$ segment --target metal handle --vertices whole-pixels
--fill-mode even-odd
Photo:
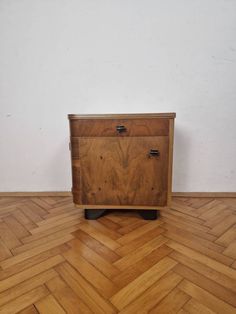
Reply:
[[[118,125],[117,124],[116,129],[118,133],[126,132],[127,130],[125,126],[123,125]]]
[[[154,149],[150,149],[149,154],[148,153],[149,157],[156,157],[160,156],[160,154],[159,150]]]

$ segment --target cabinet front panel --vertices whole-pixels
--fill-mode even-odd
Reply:
[[[130,205],[165,206],[167,203],[168,177],[168,136],[159,136],[157,137],[123,137],[117,138],[113,137],[101,138],[83,138],[79,139],[79,153],[81,174],[81,196],[82,204],[99,205],[105,204],[108,205]]]
[[[110,137],[117,136],[121,137],[126,136],[164,136],[168,135],[169,131],[169,119],[148,118],[150,119],[109,119],[105,120],[99,119],[75,119],[70,121],[71,135],[73,137],[103,137],[107,136]]]

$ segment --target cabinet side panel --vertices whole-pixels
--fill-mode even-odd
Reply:
[[[72,181],[72,191],[73,199],[74,203],[79,204],[81,204],[81,171],[80,167],[79,150],[79,138],[72,138],[71,136],[70,140],[71,160]],[[73,127],[70,120],[70,133],[71,135],[73,131],[72,129]]]
[[[81,173],[80,164],[80,160],[77,160],[73,159],[72,162],[72,189],[73,199],[74,203],[79,204],[81,204]]]
[[[71,146],[70,144],[71,150],[71,157],[72,161],[74,159],[79,159],[79,138],[71,138],[71,142],[70,140]]]

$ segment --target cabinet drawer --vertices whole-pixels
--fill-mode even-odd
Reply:
[[[165,118],[160,119],[156,118],[142,119],[138,119],[133,119],[78,119],[74,119],[70,120],[71,137],[106,137],[129,136],[167,136],[169,133],[169,119]]]

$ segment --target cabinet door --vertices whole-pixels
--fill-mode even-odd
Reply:
[[[124,137],[116,138],[112,137],[100,138],[81,138],[79,141],[79,149],[81,172],[82,203],[93,205],[142,205],[157,206],[155,205],[165,206],[167,202],[168,176],[168,136],[160,136],[156,137]]]

